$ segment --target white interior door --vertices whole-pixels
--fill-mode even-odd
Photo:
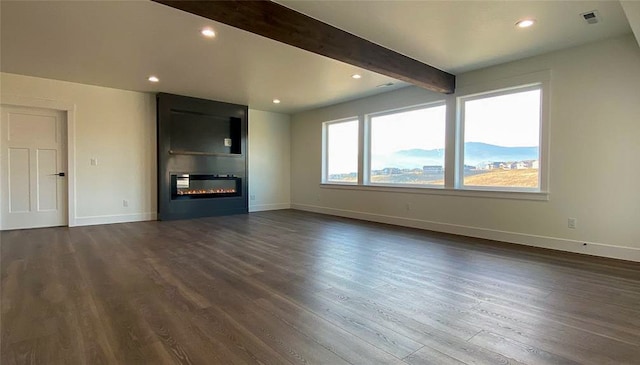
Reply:
[[[66,173],[66,113],[55,110],[7,106],[0,107],[0,171],[2,175],[0,179],[0,226],[2,230],[58,226],[67,225],[67,183],[66,176],[59,176],[59,173]]]

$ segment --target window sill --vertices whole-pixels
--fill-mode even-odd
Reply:
[[[390,192],[397,193],[439,195],[444,196],[455,196],[483,198],[511,199],[520,200],[549,201],[549,192],[525,191],[503,191],[476,189],[467,188],[463,189],[456,189],[434,186],[409,186],[405,185],[401,186],[385,185],[362,185],[343,183],[321,183],[319,187],[329,189],[371,191]]]

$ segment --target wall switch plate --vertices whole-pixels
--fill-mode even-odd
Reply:
[[[568,218],[568,228],[572,229],[576,229],[577,227],[577,219],[575,218]]]
[[[256,198],[256,196],[254,195],[250,195],[250,200],[254,201]]]
[[[231,147],[232,145],[232,139],[230,138],[225,138],[224,141],[224,146],[227,147]]]
[[[90,164],[93,166],[97,166],[98,164],[98,159],[96,158],[91,158],[90,160]]]
[[[128,200],[123,200],[123,207],[128,207],[129,203],[128,204]]]

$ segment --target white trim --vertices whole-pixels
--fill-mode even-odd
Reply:
[[[367,135],[370,129],[366,120],[366,116],[360,115],[358,117],[358,152],[357,175],[357,184],[364,184],[369,181],[370,177],[366,170],[366,166],[370,166],[370,154],[367,152],[370,144],[367,141]]]
[[[146,213],[135,213],[131,214],[111,215],[94,216],[82,217],[77,217],[75,220],[75,226],[79,226],[98,225],[107,224],[124,223],[146,221],[152,221],[157,220],[157,212],[148,212]]]
[[[385,184],[375,183],[371,181],[371,176],[372,142],[373,118],[387,116],[415,111],[424,110],[440,107],[445,107],[445,114],[444,118],[445,128],[444,143],[443,148],[445,155],[443,158],[443,170],[446,165],[447,124],[448,112],[448,99],[444,98],[439,100],[386,110],[372,113],[365,113],[361,121],[361,126],[363,126],[363,131],[360,135],[361,141],[359,145],[359,154],[364,156],[360,159],[359,172],[363,175],[363,179],[358,179],[358,185],[371,186],[385,185],[403,187],[409,187],[405,184],[397,183],[389,183]],[[445,181],[442,185],[446,185],[446,176],[442,175]],[[426,184],[432,187],[436,187],[440,185],[434,185]]]
[[[420,110],[436,107],[442,106],[446,106],[446,97],[443,96],[443,99],[436,100],[424,103],[417,104],[409,106],[395,108],[377,112],[367,113],[364,115],[370,118],[390,115]]]
[[[66,113],[67,153],[67,163],[68,213],[68,220],[67,224],[70,228],[76,225],[76,180],[75,129],[75,123],[76,106],[74,103],[62,101],[43,99],[5,94],[0,94],[0,104],[5,105],[58,110]]]
[[[531,192],[524,191],[490,190],[458,189],[434,186],[432,185],[421,186],[411,185],[384,185],[380,184],[363,186],[363,185],[344,184],[332,183],[324,183],[319,185],[321,188],[350,190],[375,191],[395,193],[418,194],[424,194],[450,196],[475,197],[480,198],[498,198],[505,199],[528,200],[548,201],[550,193],[546,192],[531,191]]]
[[[322,183],[329,182],[328,175],[328,167],[329,161],[328,157],[329,149],[329,126],[333,124],[338,124],[352,122],[356,122],[358,126],[358,140],[360,141],[362,122],[360,116],[354,116],[352,117],[344,118],[328,121],[322,123],[322,155],[321,180]],[[359,142],[358,153],[358,167],[361,167],[360,158],[361,150],[361,146],[360,142]],[[361,183],[361,175],[358,175],[358,182],[353,184]]]
[[[288,203],[273,203],[271,204],[263,204],[249,205],[249,212],[257,212],[264,211],[277,210],[290,209],[292,204]]]
[[[456,155],[458,139],[456,134],[458,129],[457,124],[458,107],[455,95],[447,95],[445,100],[446,104],[445,129],[445,158],[444,163],[445,171],[444,176],[445,188],[450,189],[456,188]],[[445,168],[448,166],[454,166],[454,168]]]
[[[540,89],[542,84],[545,79],[532,79],[528,82],[520,84],[516,84],[512,85],[505,82],[505,87],[497,89],[488,89],[484,91],[480,92],[476,92],[472,94],[464,94],[460,92],[456,94],[458,99],[464,101],[474,101],[482,99],[502,96],[509,95],[516,93],[531,91]],[[521,77],[516,79],[521,80]]]
[[[307,211],[362,220],[434,231],[511,243],[596,256],[640,262],[640,249],[636,248],[612,245],[595,242],[589,242],[560,238],[505,231],[422,220],[401,217],[346,210],[301,204],[291,204],[292,209]]]

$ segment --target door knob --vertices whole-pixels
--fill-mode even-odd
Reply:
[[[52,174],[52,176],[58,176],[63,177],[65,176],[65,172],[58,172],[60,173]]]

